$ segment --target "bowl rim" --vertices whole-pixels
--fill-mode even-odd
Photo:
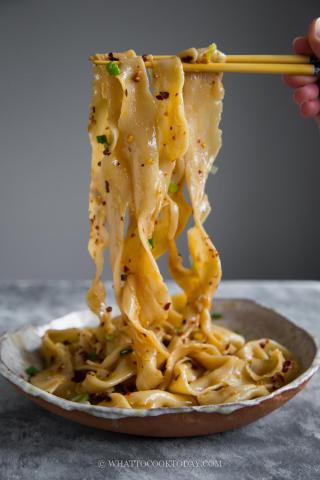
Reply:
[[[39,330],[46,331],[53,322],[62,321],[66,318],[72,315],[81,315],[88,314],[87,310],[71,312],[61,317],[55,318],[46,324],[38,325],[34,325],[30,324],[5,333],[0,336],[0,374],[7,380],[28,395],[39,398],[46,402],[54,405],[68,411],[78,411],[101,418],[113,420],[130,417],[140,417],[159,416],[169,414],[183,414],[195,412],[206,414],[219,413],[217,414],[227,415],[243,408],[256,406],[266,401],[278,396],[287,391],[296,389],[301,385],[307,382],[316,372],[320,367],[320,351],[318,343],[313,335],[277,311],[253,300],[245,298],[222,298],[216,299],[228,302],[239,301],[250,303],[257,307],[261,308],[277,315],[290,324],[297,330],[301,331],[313,342],[315,350],[315,355],[310,366],[291,382],[276,390],[268,395],[254,399],[216,405],[186,406],[178,407],[162,407],[151,409],[147,409],[108,407],[82,404],[63,399],[53,394],[46,392],[31,384],[24,378],[12,370],[4,361],[2,355],[3,346],[8,339],[15,334],[29,330],[34,330],[39,336]]]

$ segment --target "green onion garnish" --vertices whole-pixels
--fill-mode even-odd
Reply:
[[[124,356],[134,351],[133,350],[131,347],[127,347],[123,349],[120,352],[120,356]]]
[[[72,398],[71,401],[79,403],[85,403],[89,402],[89,394],[87,393],[83,393],[85,394],[80,394]]]
[[[115,340],[114,339],[114,335],[112,334],[106,334],[105,336],[106,340],[111,341]]]
[[[91,360],[92,361],[97,361],[99,358],[97,354],[95,353],[91,353],[87,355],[87,359]]]
[[[223,315],[221,313],[217,312],[212,312],[211,314],[211,318],[214,319],[219,319],[223,317]]]
[[[120,68],[119,67],[115,62],[112,61],[108,63],[106,67],[108,73],[113,76],[118,76],[121,72]]]
[[[148,239],[148,242],[151,249],[155,248],[154,247],[154,242],[152,238]]]
[[[26,374],[30,377],[32,377],[38,373],[39,373],[39,371],[36,367],[32,366],[29,367],[25,370]]]
[[[215,43],[211,43],[208,47],[207,53],[208,55],[208,59],[211,60],[211,57],[212,55],[215,51],[217,47]]]
[[[105,134],[101,135],[98,135],[96,138],[98,143],[101,144],[108,144],[107,138]]]
[[[178,190],[178,185],[176,183],[172,183],[172,181],[169,185],[168,190],[169,193],[176,193]]]

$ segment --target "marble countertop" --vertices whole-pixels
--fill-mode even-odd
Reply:
[[[249,480],[294,479],[313,480],[320,477],[320,377],[316,374],[305,390],[280,409],[255,423],[241,429],[205,437],[173,439],[158,439],[128,436],[96,430],[70,422],[44,411],[19,394],[4,379],[0,377],[0,478],[4,480],[28,479],[45,480],[68,478],[68,480],[123,479],[194,479],[211,478],[227,480],[242,479]],[[39,283],[22,281],[12,284],[0,284],[0,334],[7,330],[13,330],[28,323],[41,324],[72,311],[85,308],[85,294],[88,284],[84,282],[60,282]],[[320,339],[320,282],[231,281],[222,283],[218,293],[219,297],[251,298],[282,313]]]

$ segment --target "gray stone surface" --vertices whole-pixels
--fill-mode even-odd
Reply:
[[[99,431],[70,422],[44,411],[23,397],[1,378],[0,387],[0,480],[32,479],[39,480],[64,479],[76,480],[153,478],[158,479],[194,479],[211,478],[229,480],[313,479],[320,478],[320,416],[319,375],[315,376],[304,391],[279,410],[253,424],[241,429],[205,437],[185,439],[155,439],[130,436]],[[20,282],[0,286],[0,333],[6,330],[13,330],[28,323],[41,324],[71,311],[84,308],[86,283],[59,282],[42,284]],[[224,282],[219,289],[219,296],[252,298],[279,311],[320,338],[320,282]],[[109,460],[123,460],[123,466],[108,465]],[[132,461],[132,466],[126,466],[126,462]],[[177,465],[172,466],[173,459]],[[163,465],[168,460],[168,466]]]

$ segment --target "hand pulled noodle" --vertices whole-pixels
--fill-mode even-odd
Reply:
[[[190,49],[169,58],[153,60],[153,68],[149,78],[143,60],[132,51],[116,54],[98,54],[95,59],[111,61],[108,65],[95,65],[89,127],[92,150],[92,167],[89,203],[90,229],[89,251],[95,263],[96,271],[88,296],[88,305],[100,320],[99,326],[91,328],[46,331],[41,349],[48,368],[32,377],[31,382],[40,388],[66,399],[109,407],[136,408],[170,407],[226,403],[263,396],[292,380],[297,373],[297,364],[284,347],[269,339],[260,339],[246,343],[243,337],[212,322],[210,311],[212,300],[221,278],[221,267],[218,253],[202,225],[211,210],[205,190],[205,183],[221,145],[220,121],[224,91],[221,73],[184,73],[181,60],[189,62],[222,62],[225,58],[213,45],[206,49]],[[120,314],[112,317],[112,308],[107,305],[105,288],[102,279],[105,248],[109,248],[114,290]],[[155,260],[167,252],[170,274],[181,289],[181,294],[171,297]],[[187,232],[191,266],[185,266],[176,243],[192,215],[194,224]]]

